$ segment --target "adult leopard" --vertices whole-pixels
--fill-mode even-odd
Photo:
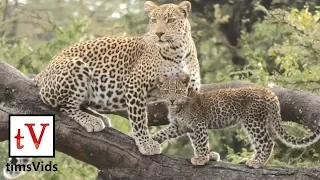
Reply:
[[[53,58],[46,68],[36,76],[34,80],[40,91],[40,96],[45,103],[58,108],[64,113],[77,122],[89,132],[97,132],[103,130],[106,125],[110,126],[110,119],[97,112],[108,110],[113,110],[123,108],[127,108],[129,118],[132,129],[132,135],[140,152],[145,155],[161,154],[161,149],[159,143],[151,139],[147,125],[147,108],[146,103],[147,91],[155,87],[156,83],[155,79],[159,75],[163,75],[168,76],[179,73],[186,73],[190,75],[193,90],[199,90],[200,84],[200,78],[199,67],[195,45],[191,35],[191,28],[188,20],[188,16],[191,10],[191,5],[189,1],[184,1],[179,4],[164,4],[159,6],[148,0],[144,5],[145,10],[149,16],[149,31],[144,35],[140,37],[105,37],[76,44],[63,50]],[[4,175],[8,178],[15,178],[22,174],[20,172],[8,171],[4,170]],[[11,159],[16,163],[30,162],[30,159]]]

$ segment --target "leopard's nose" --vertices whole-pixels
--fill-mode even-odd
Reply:
[[[157,32],[155,33],[159,38],[165,33],[162,32]]]
[[[174,100],[170,100],[172,106],[174,104]]]

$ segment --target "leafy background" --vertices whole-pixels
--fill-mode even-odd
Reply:
[[[288,88],[295,88],[311,92],[319,96],[320,82],[320,25],[319,0],[260,0],[219,1],[191,0],[193,10],[190,18],[192,25],[193,37],[196,43],[201,70],[202,83],[224,82],[236,79],[253,82],[262,86],[276,85]],[[143,9],[144,0],[104,0],[3,0],[0,4],[0,59],[14,66],[25,74],[34,75],[40,72],[54,55],[66,47],[76,43],[103,36],[139,36],[147,31],[148,18]],[[95,179],[98,171],[96,168],[58,152],[55,159],[34,159],[38,161],[52,161],[58,164],[59,172],[29,172],[18,179],[30,180],[47,179],[57,180],[64,179]],[[223,161],[237,163],[241,158],[250,157],[252,151],[244,133],[238,127],[230,130],[210,131],[210,142],[211,148],[220,153]],[[269,162],[268,166],[291,166],[318,167],[320,163],[319,152],[320,146],[316,145],[303,149],[291,149],[278,142],[275,148],[274,155]],[[192,148],[187,138],[183,137],[176,140],[171,140],[163,143],[164,153],[189,159],[193,154]],[[113,127],[127,134],[131,131],[127,120],[114,115],[108,115],[112,120]],[[300,125],[292,123],[284,123],[287,130],[292,134],[301,136],[311,133]],[[0,143],[0,165],[4,166],[7,159],[7,142]],[[168,2],[177,3],[181,1],[175,1],[157,0],[159,4]],[[154,133],[163,127],[151,127],[151,132]]]

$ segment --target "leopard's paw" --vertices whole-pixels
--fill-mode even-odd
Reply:
[[[259,168],[264,167],[264,164],[260,162],[257,160],[250,160],[252,159],[246,161],[246,166],[252,168],[256,169]]]
[[[87,131],[88,132],[97,132],[101,131],[106,127],[103,120],[97,117],[93,117],[89,119],[89,120],[82,124],[80,123]]]
[[[210,158],[209,155],[207,156],[198,156],[191,158],[191,163],[194,165],[204,165],[209,162]]]
[[[220,157],[219,153],[212,151],[209,153],[210,159],[210,160],[218,162],[220,161]]]
[[[147,139],[149,140],[146,140],[142,142],[138,142],[136,143],[141,154],[146,155],[151,155],[160,154],[161,152],[161,147],[159,143],[151,139]]]

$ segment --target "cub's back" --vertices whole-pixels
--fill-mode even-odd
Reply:
[[[252,103],[258,101],[265,101],[267,102],[277,100],[277,98],[275,94],[270,90],[266,88],[262,87],[254,86],[249,86],[251,87],[232,88],[215,90],[202,92],[201,95],[201,101],[216,105],[226,103],[235,104],[239,104],[245,107],[248,103]]]
[[[198,115],[202,117],[202,118],[198,120],[204,121],[211,120],[208,122],[208,127],[211,129],[217,129],[229,127],[234,125],[238,123],[241,119],[245,118],[248,114],[253,112],[257,113],[256,116],[260,113],[265,113],[266,111],[270,111],[274,112],[278,106],[277,104],[278,102],[277,98],[273,92],[266,88],[260,87],[244,87],[242,88],[226,89],[222,89],[204,92],[198,95],[200,97],[193,97],[192,100],[193,104],[189,106],[189,110],[194,112],[198,111]],[[200,101],[201,105],[196,108],[194,108]]]

